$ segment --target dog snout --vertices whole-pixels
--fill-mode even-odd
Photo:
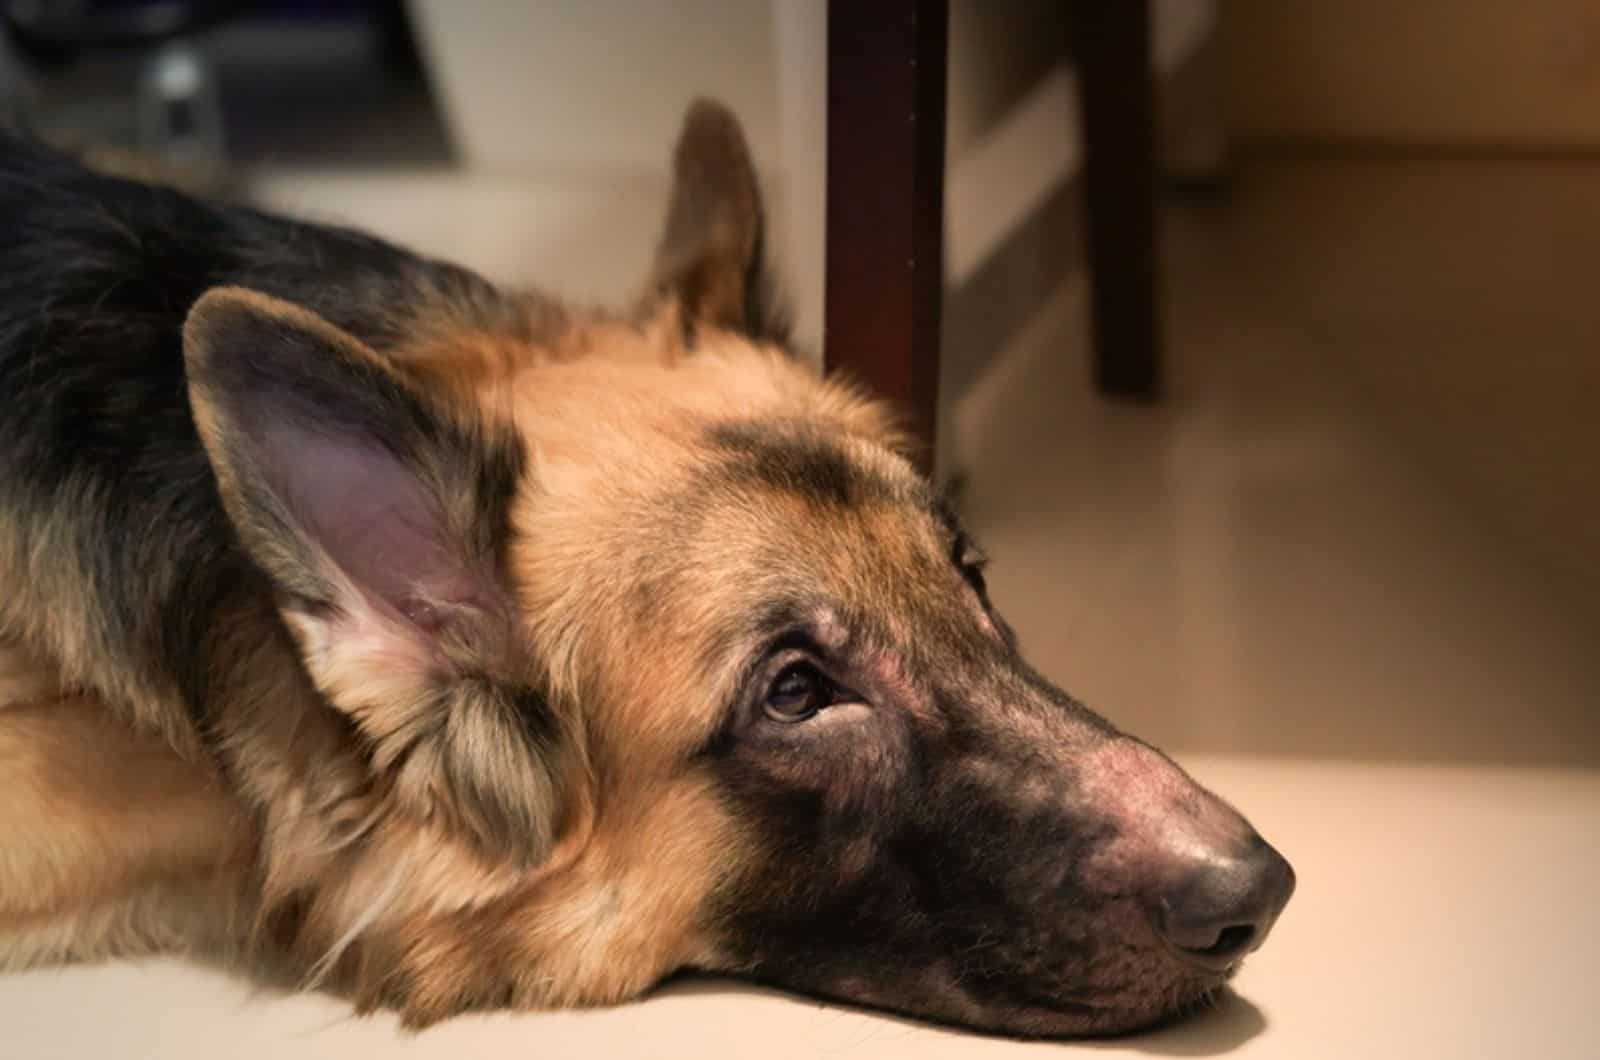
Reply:
[[[1177,855],[1184,864],[1172,875],[1173,884],[1150,897],[1149,910],[1157,934],[1181,959],[1209,971],[1222,971],[1261,945],[1295,890],[1295,873],[1286,859],[1257,835],[1222,848],[1190,848]]]

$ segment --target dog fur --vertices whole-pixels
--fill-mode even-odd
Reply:
[[[741,134],[725,108],[692,107],[676,155],[677,181],[655,269],[628,314],[576,310],[348,231],[305,224],[100,175],[16,139],[0,145],[0,393],[0,967],[168,950],[284,963],[296,976],[423,1025],[469,1008],[604,1004],[630,998],[682,967],[750,974],[821,993],[1019,1033],[1118,1029],[1161,1016],[1221,982],[1164,962],[1113,885],[1093,883],[1101,825],[1072,832],[1018,803],[1018,780],[1131,743],[1027,669],[986,597],[972,546],[914,468],[890,410],[840,381],[820,378],[784,350],[761,266],[761,201]],[[1060,916],[1077,964],[1055,966],[1031,943],[993,950],[994,976],[955,966],[961,941],[1001,916],[1014,936],[1025,882],[979,840],[937,857],[942,832],[1025,835],[1089,882]],[[889,724],[847,738],[869,696],[839,698],[792,726],[748,707],[779,658],[828,657],[830,695],[870,686]],[[935,824],[911,784],[961,795]],[[987,906],[952,882],[986,874],[1004,882]]]

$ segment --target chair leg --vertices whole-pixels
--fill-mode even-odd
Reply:
[[[825,274],[825,362],[829,370],[842,370],[900,406],[923,446],[925,471],[933,459],[937,414],[942,281],[943,182],[948,0],[835,0],[829,4],[827,135],[828,139]]]
[[[1146,400],[1157,398],[1161,384],[1161,346],[1159,313],[1154,90],[1150,64],[1150,14],[1148,0],[1077,0],[1072,25],[1079,79],[1084,148],[1084,207],[1090,281],[1095,383],[1103,393]]]

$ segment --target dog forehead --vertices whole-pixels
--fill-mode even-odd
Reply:
[[[904,461],[861,439],[846,437],[824,426],[799,419],[735,421],[716,424],[707,431],[708,444],[718,458],[717,466],[724,481],[790,495],[836,514],[838,509],[862,509],[898,503],[915,505],[920,499],[919,481]]]
[[[777,612],[815,614],[820,603],[855,615],[891,613],[893,588],[925,574],[947,552],[925,482],[897,451],[893,423],[883,406],[775,352],[724,338],[672,362],[635,349],[649,336],[625,329],[598,337],[583,355],[536,363],[516,379],[512,395],[516,420],[528,446],[531,470],[514,506],[510,562],[531,642],[566,687],[577,688],[581,674],[616,690],[615,701],[676,699],[674,715],[683,724],[692,700],[711,710],[766,635]],[[639,673],[648,673],[649,688],[633,688]]]
[[[700,657],[713,663],[747,662],[764,645],[800,633],[838,661],[848,660],[880,688],[895,688],[914,700],[924,678],[949,670],[982,636],[983,610],[951,560],[952,538],[920,482],[849,459],[848,449],[813,439],[754,442],[738,438],[739,459],[713,471],[734,484],[751,515],[697,519],[702,536],[678,586],[681,596],[718,617],[707,628]]]
[[[864,593],[877,599],[893,582],[926,574],[928,566],[942,562],[946,543],[927,485],[904,458],[873,442],[817,423],[793,419],[723,422],[707,429],[708,458],[692,489],[703,554],[722,556],[729,567],[743,568],[753,585],[774,593],[787,582],[834,592],[833,604],[849,607]]]

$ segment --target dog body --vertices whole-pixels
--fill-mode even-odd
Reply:
[[[0,951],[7,963],[164,947],[190,938],[188,897],[196,888],[221,897],[199,942],[223,939],[300,952],[322,979],[356,934],[374,934],[391,920],[410,926],[500,897],[525,877],[484,857],[495,812],[528,814],[513,840],[538,842],[540,808],[486,807],[466,841],[436,819],[479,793],[465,792],[445,806],[419,774],[414,791],[376,791],[348,720],[329,713],[273,603],[274,591],[236,539],[189,411],[181,336],[189,309],[213,286],[247,288],[313,331],[340,332],[415,367],[419,385],[539,423],[538,443],[552,470],[615,450],[613,465],[644,460],[641,477],[669,477],[671,434],[653,421],[736,414],[745,403],[772,399],[805,373],[777,354],[749,363],[732,390],[713,350],[674,370],[662,361],[663,344],[681,346],[681,325],[666,318],[647,328],[595,314],[578,319],[537,296],[508,297],[457,267],[426,261],[356,233],[304,225],[106,178],[10,144],[0,214],[19,238],[5,267],[6,340],[0,385],[9,396],[3,444],[5,690],[8,755],[7,835],[38,838],[7,845],[6,910],[29,929]],[[667,971],[662,958],[603,937],[580,948],[567,975],[544,959],[529,1004],[611,999],[639,991]],[[545,914],[558,934],[604,921],[585,910],[621,899],[614,880],[600,897],[578,883]],[[472,753],[525,743],[522,728],[546,724],[515,703],[508,717],[486,717]],[[672,852],[673,804],[639,808],[638,826],[619,828],[618,843],[646,835]],[[646,895],[641,950],[668,949],[675,911]],[[714,856],[715,835],[682,846],[689,873]],[[568,548],[589,551],[602,527],[585,516]],[[654,453],[608,434],[619,425],[647,433]],[[390,755],[413,755],[415,735],[401,732]],[[450,472],[490,478],[511,469],[460,467]],[[552,489],[540,519],[554,518],[561,493]],[[151,826],[184,833],[152,845]],[[531,785],[538,769],[528,767],[507,786]],[[411,813],[392,812],[384,801],[414,800]],[[824,394],[849,415],[853,396]],[[468,496],[472,518],[493,506]],[[365,983],[363,993],[376,1003],[381,984]],[[486,483],[504,505],[510,487]],[[121,837],[120,860],[102,838]]]
[[[1260,940],[1293,886],[1287,867],[1225,805],[1029,671],[987,600],[969,542],[913,469],[887,409],[787,356],[764,321],[759,198],[740,134],[727,112],[705,103],[691,111],[677,155],[678,180],[654,274],[629,315],[576,311],[348,231],[298,223],[96,175],[15,141],[0,144],[0,225],[14,237],[0,257],[0,965],[161,950],[205,950],[271,963],[420,1025],[468,1008],[608,1003],[634,996],[679,967],[725,971],[972,1025],[1038,1034],[1119,1029],[1157,1018],[1215,988],[1239,955],[1210,921],[1190,931],[1168,898],[1199,891]],[[1202,887],[1178,853],[1198,843],[1244,867]]]

